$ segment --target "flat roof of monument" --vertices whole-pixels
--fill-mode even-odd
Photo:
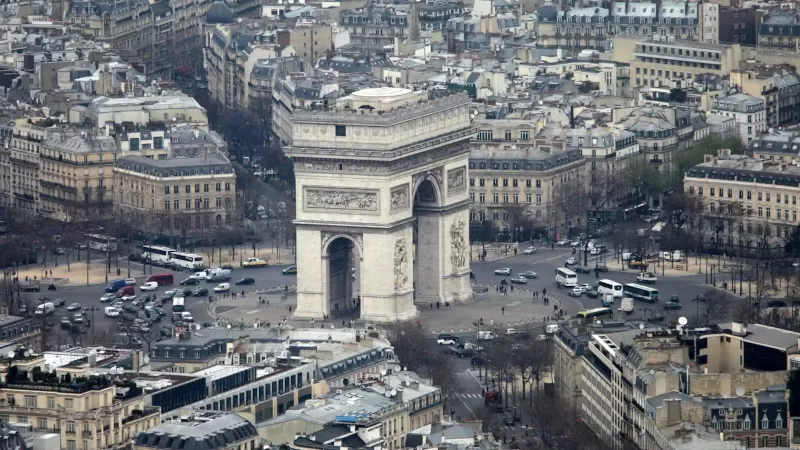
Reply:
[[[377,88],[368,88],[357,91],[350,95],[354,97],[370,98],[395,97],[405,95],[413,92],[412,90],[404,88],[384,87]]]

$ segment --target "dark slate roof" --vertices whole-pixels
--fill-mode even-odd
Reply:
[[[549,2],[539,8],[537,12],[537,18],[539,22],[557,22],[558,13],[557,9],[553,4]]]
[[[176,158],[161,160],[153,159],[140,156],[128,156],[118,159],[116,166],[121,169],[162,177],[181,176],[188,176],[206,174],[218,174],[233,173],[233,169],[231,164],[222,154],[212,154],[207,157],[187,158]]]
[[[172,13],[172,9],[166,1],[158,1],[151,4],[150,8],[152,12],[155,17],[164,17]]]
[[[210,450],[231,448],[235,443],[259,437],[258,432],[251,423],[237,414],[226,412],[200,412],[195,415],[203,417],[203,421],[164,423],[148,430],[137,434],[135,440],[135,445],[140,448],[169,449],[196,450]]]
[[[419,447],[423,445],[425,440],[425,436],[417,434],[407,434],[405,442],[405,448],[414,448]]]
[[[319,59],[317,63],[317,68],[321,70],[334,70],[338,72],[347,74],[356,73],[362,73],[371,74],[374,67],[392,67],[393,63],[388,59],[375,56],[371,57],[362,57],[354,58],[338,56],[331,58],[324,57]]]
[[[206,15],[206,23],[211,24],[225,24],[233,22],[233,13],[226,3],[220,0],[212,3]]]

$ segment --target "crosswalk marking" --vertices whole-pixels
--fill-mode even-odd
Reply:
[[[481,398],[481,396],[480,394],[468,393],[457,393],[456,396],[460,398]]]
[[[512,302],[506,305],[509,307],[521,304],[523,302],[519,301],[516,301]]]

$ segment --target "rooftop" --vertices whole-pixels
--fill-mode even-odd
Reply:
[[[769,347],[782,350],[788,350],[797,347],[800,333],[790,331],[763,325],[753,324],[747,324],[746,329],[747,333],[743,340]],[[734,323],[721,323],[717,326],[730,333],[736,324]],[[796,170],[800,173],[800,167]]]
[[[323,398],[307,401],[304,405],[291,408],[283,415],[264,422],[264,425],[299,420],[303,420],[322,425],[326,425],[334,422],[349,423],[367,422],[380,417],[390,409],[404,407],[399,399],[366,389],[355,388],[341,393],[329,394]]]
[[[167,422],[137,434],[135,440],[135,445],[140,448],[168,449],[179,448],[183,450],[205,450],[231,448],[237,443],[247,440],[258,438],[258,433],[255,427],[248,421],[237,414],[229,412],[220,412],[202,411],[194,414],[178,422]]]

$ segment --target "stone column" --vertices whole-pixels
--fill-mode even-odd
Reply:
[[[469,215],[468,204],[462,204],[446,212],[441,219],[444,226],[446,244],[443,245],[444,256],[443,261],[445,272],[442,276],[442,287],[443,301],[454,303],[471,301],[473,292],[470,284],[469,249]]]
[[[319,230],[311,230],[298,227],[297,232],[297,252],[296,256],[298,269],[297,280],[297,303],[294,315],[300,318],[320,318],[329,313],[327,298],[328,260],[327,255],[322,255],[321,248],[321,234]]]
[[[416,272],[418,277],[416,281],[416,302],[424,305],[428,305],[442,300],[441,281],[443,265],[442,260],[444,256],[442,250],[442,229],[440,211],[427,211],[420,208],[415,210],[417,218]]]

